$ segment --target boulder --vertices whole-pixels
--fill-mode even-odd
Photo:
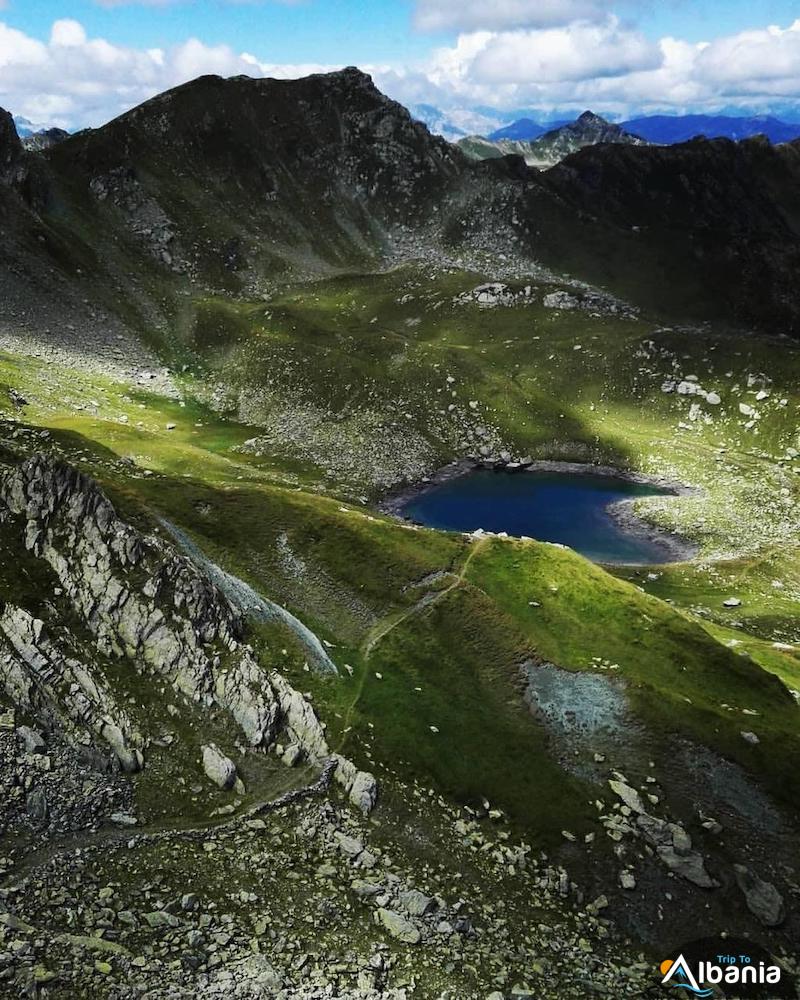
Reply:
[[[26,810],[33,823],[41,824],[46,822],[49,814],[47,798],[44,789],[40,788],[34,788],[28,795],[26,799]]]
[[[22,725],[17,730],[17,734],[24,745],[26,752],[30,754],[43,754],[46,750],[46,744],[41,734],[27,726]]]
[[[417,917],[421,917],[426,915],[437,909],[437,902],[432,898],[417,890],[409,890],[400,893],[398,897],[399,904],[405,912],[411,916]]]
[[[374,808],[377,801],[378,789],[377,782],[373,775],[367,772],[357,771],[349,793],[351,802],[367,816]]]
[[[609,785],[612,791],[633,811],[640,814],[646,813],[645,809],[640,796],[637,791],[622,781],[610,780]]]
[[[671,872],[702,888],[714,888],[719,885],[707,872],[702,856],[695,851],[688,854],[679,854],[673,846],[662,846],[657,849],[658,856]]]
[[[765,881],[760,878],[743,865],[734,865],[734,872],[737,884],[744,896],[748,908],[759,920],[765,927],[777,927],[784,921],[785,915],[784,903],[780,894],[773,884]]]
[[[418,928],[410,921],[397,912],[382,907],[377,910],[377,917],[379,922],[393,938],[403,943],[413,945],[419,944],[421,940],[421,934]]]
[[[206,775],[219,787],[224,790],[231,790],[236,785],[238,778],[236,766],[214,743],[202,747],[203,765]]]

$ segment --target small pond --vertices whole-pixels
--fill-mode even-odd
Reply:
[[[457,476],[421,492],[406,502],[402,508],[404,517],[436,529],[472,532],[478,529],[515,536],[527,536],[543,541],[564,544],[596,562],[608,563],[653,564],[676,561],[676,546],[613,515],[610,508],[619,502],[645,496],[670,494],[669,490],[620,478],[589,473],[532,471],[510,473],[483,469]]]

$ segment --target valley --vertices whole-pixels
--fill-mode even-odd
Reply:
[[[713,147],[701,168],[699,149],[587,148],[539,179],[511,160],[472,166],[380,95],[357,70],[296,82],[202,80],[26,161],[21,188],[0,186],[5,234],[0,325],[0,778],[11,802],[0,842],[0,994],[32,984],[53,998],[163,996],[466,998],[652,996],[663,948],[723,930],[761,942],[796,975],[800,769],[800,348],[784,279],[791,271],[793,194],[781,199],[797,150]],[[682,489],[635,499],[635,519],[690,542],[693,557],[657,565],[598,566],[569,549],[537,540],[437,531],[406,521],[386,502],[452,466],[514,470],[540,461],[607,467]],[[702,226],[652,213],[639,249],[616,179],[632,163],[650,162],[665,190],[718,169],[718,159],[740,165],[732,189],[720,183]],[[761,169],[770,180],[734,260],[716,220]],[[237,145],[222,141],[228,122],[197,112],[209,92],[224,102],[228,82],[246,110]],[[591,204],[591,187],[566,188],[603,158],[604,204]],[[38,656],[73,679],[42,688]],[[759,304],[742,305],[766,268],[775,280]],[[735,273],[737,305],[718,309],[718,293]],[[779,213],[785,227],[767,247],[760,234]],[[588,270],[581,263],[605,239],[609,250]],[[25,749],[23,729],[43,733],[44,745]]]

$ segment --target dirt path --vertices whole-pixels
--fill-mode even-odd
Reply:
[[[48,864],[51,860],[80,851],[84,852],[101,847],[133,843],[137,845],[175,839],[202,840],[208,833],[241,825],[251,820],[312,797],[327,795],[339,762],[332,757],[325,760],[319,776],[310,784],[291,789],[274,799],[254,803],[235,815],[226,818],[212,817],[188,825],[172,826],[167,823],[154,825],[148,828],[105,827],[88,836],[85,831],[79,831],[56,843],[45,844],[28,855],[0,879],[0,888],[6,889],[18,886],[29,872]]]
[[[470,565],[475,557],[487,544],[489,538],[479,538],[473,544],[468,554],[457,573],[448,573],[452,578],[452,582],[445,588],[432,594],[427,594],[404,612],[389,616],[374,627],[362,648],[364,664],[354,696],[348,707],[344,717],[342,747],[346,741],[353,714],[362,696],[369,670],[369,660],[375,648],[394,630],[412,618],[432,608],[444,599],[457,588],[463,584]]]

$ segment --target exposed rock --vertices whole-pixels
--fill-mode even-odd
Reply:
[[[410,921],[398,913],[384,908],[379,908],[377,912],[377,919],[392,937],[406,944],[417,945],[421,940],[421,934],[418,928]]]
[[[26,753],[39,754],[46,752],[46,743],[39,733],[27,726],[23,725],[17,729],[17,733],[24,745]]]
[[[437,907],[436,901],[431,897],[426,895],[418,890],[409,890],[400,893],[398,897],[399,904],[406,913],[414,917],[422,917],[434,911]]]
[[[43,720],[73,733],[78,742],[81,733],[93,733],[110,745],[125,770],[131,772],[140,770],[143,764],[143,756],[138,746],[141,740],[127,714],[117,703],[111,691],[89,667],[76,659],[64,655],[50,640],[45,631],[44,624],[20,608],[7,604],[0,614],[0,681],[17,705],[37,715]],[[62,649],[70,643],[69,634],[63,633],[60,644]]]
[[[579,301],[575,297],[564,291],[558,291],[547,294],[543,299],[543,303],[546,308],[561,310],[573,310],[579,307]]]
[[[202,746],[203,764],[206,775],[219,787],[224,790],[232,790],[237,783],[238,776],[235,764],[214,744]]]
[[[637,791],[622,781],[616,780],[610,780],[609,785],[614,793],[632,810],[637,813],[642,814],[646,813],[646,810]]]
[[[349,790],[351,801],[365,814],[369,814],[376,805],[378,792],[377,782],[373,775],[368,772],[358,771]]]
[[[671,871],[698,886],[702,888],[715,888],[719,883],[712,879],[706,870],[704,862],[701,856],[695,852],[680,855],[674,847],[662,846],[657,849],[658,856]]]
[[[28,795],[26,801],[26,810],[31,819],[35,823],[43,823],[47,820],[48,814],[48,806],[46,794],[42,788],[34,788]]]
[[[737,884],[744,895],[749,910],[767,927],[777,927],[785,920],[785,911],[783,899],[774,885],[761,879],[745,866],[741,865],[734,865],[734,871]]]
[[[120,519],[97,484],[68,464],[38,454],[0,476],[0,505],[5,504],[11,524],[17,524],[26,549],[49,566],[62,601],[67,601],[97,647],[90,652],[112,660],[124,659],[149,681],[170,686],[174,700],[189,699],[202,707],[221,709],[233,718],[252,747],[267,749],[284,730],[290,738],[289,763],[301,753],[313,764],[326,769],[331,756],[322,726],[309,702],[274,671],[266,673],[245,641],[242,619],[222,593],[196,565],[157,536],[147,536]],[[0,612],[0,683],[13,702],[83,745],[97,737],[111,746],[123,770],[134,772],[144,767],[144,740],[126,709],[119,703],[107,674],[82,658],[86,643],[59,627],[57,647],[43,621],[8,603]],[[377,800],[377,784],[373,776],[338,756],[329,769],[359,809],[369,813]],[[204,748],[204,765],[219,787],[232,788],[237,781],[234,765],[214,746]]]

